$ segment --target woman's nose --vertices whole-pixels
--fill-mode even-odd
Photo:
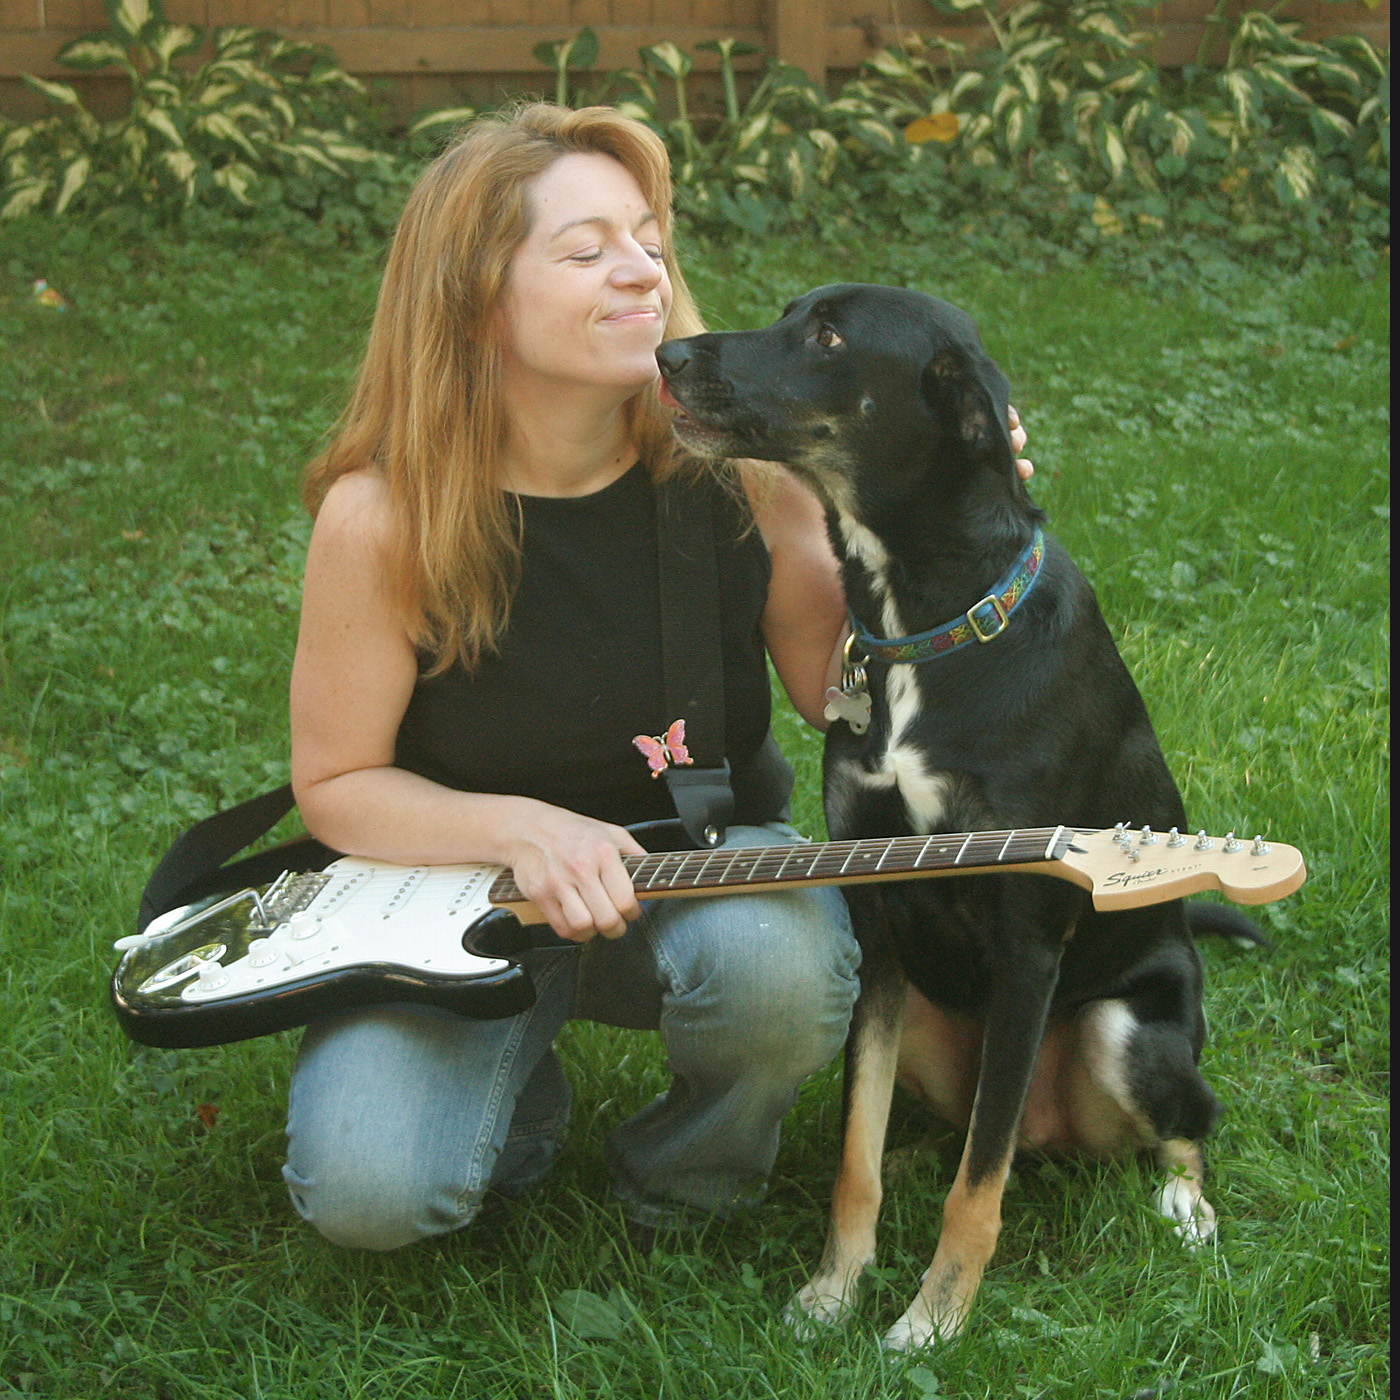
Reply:
[[[638,286],[649,289],[657,285],[665,274],[664,266],[660,260],[652,256],[645,248],[635,244],[627,250],[626,256],[619,260],[614,272],[614,279],[623,285]]]

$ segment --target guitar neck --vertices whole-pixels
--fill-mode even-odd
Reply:
[[[717,851],[690,851],[623,858],[639,899],[710,895],[722,892],[855,883],[992,870],[1034,870],[1086,884],[1082,876],[1061,862],[1077,831],[1061,826],[1002,831],[985,831],[779,846],[736,847]],[[492,905],[532,908],[508,871],[497,878],[489,891]]]

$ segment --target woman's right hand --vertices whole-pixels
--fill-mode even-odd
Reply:
[[[640,907],[621,856],[646,854],[645,850],[626,829],[542,803],[532,803],[529,818],[508,840],[507,859],[521,892],[540,910],[558,937],[583,944],[597,935],[614,939],[624,934],[627,922],[640,917]]]

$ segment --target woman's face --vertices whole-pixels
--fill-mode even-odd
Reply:
[[[603,154],[573,153],[563,156],[534,180],[529,192],[532,227],[512,258],[502,305],[503,346],[508,381],[606,388],[632,394],[658,378],[654,352],[661,341],[673,294],[663,261],[657,212],[650,209],[634,177],[617,160]]]

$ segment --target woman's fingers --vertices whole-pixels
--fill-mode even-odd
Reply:
[[[619,937],[625,930],[625,920],[598,883],[594,889],[580,888],[567,888],[561,894],[558,907],[562,926],[555,924],[555,932],[570,941],[585,942],[600,934],[606,937]]]
[[[1015,467],[1022,480],[1028,480],[1034,473],[1034,466],[1029,460],[1019,456],[1024,450],[1029,437],[1022,424],[1018,413],[1014,406],[1008,405],[1008,423],[1011,444],[1016,458]]]
[[[630,878],[623,863],[623,855],[642,855],[646,852],[625,829],[587,821],[587,829],[569,822],[571,828],[550,841],[543,832],[515,865],[516,881],[561,938],[584,943],[596,935],[613,938],[623,935],[629,920],[639,917],[641,911]]]

